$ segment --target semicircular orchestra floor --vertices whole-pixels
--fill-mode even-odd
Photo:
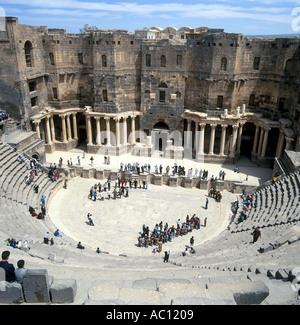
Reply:
[[[99,182],[99,180],[76,177],[68,181],[67,189],[61,188],[53,198],[48,209],[49,216],[54,224],[64,236],[64,233],[77,241],[81,241],[83,245],[87,245],[113,254],[142,255],[152,254],[152,248],[137,247],[137,239],[144,223],[152,231],[156,224],[161,222],[176,226],[177,220],[185,221],[187,215],[191,216],[195,214],[200,217],[201,223],[200,231],[195,229],[186,235],[177,237],[163,246],[163,250],[168,245],[171,252],[182,252],[189,243],[190,237],[194,236],[196,246],[216,236],[229,225],[230,203],[236,200],[236,195],[226,191],[222,192],[222,203],[217,203],[214,198],[209,198],[208,210],[204,209],[207,196],[207,191],[193,188],[189,189],[179,187],[157,186],[150,184],[148,189],[129,189],[129,198],[124,197],[108,200],[106,192],[102,192],[104,200],[89,200],[89,192],[92,186]],[[88,226],[87,213],[91,213],[95,226]],[[207,226],[203,227],[204,217],[207,217]],[[55,238],[56,242],[64,238]]]

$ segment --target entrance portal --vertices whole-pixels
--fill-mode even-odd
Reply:
[[[161,152],[165,152],[164,151],[167,145],[167,142],[169,134],[169,128],[167,124],[163,122],[159,122],[154,125],[153,130],[154,135],[152,137],[152,143],[154,143],[154,147],[153,149]]]

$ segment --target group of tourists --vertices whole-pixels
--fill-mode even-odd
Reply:
[[[157,223],[151,232],[148,226],[143,225],[142,229],[139,233],[138,242],[137,247],[144,247],[148,248],[149,246],[153,247],[154,246],[158,246],[158,252],[160,253],[162,249],[162,245],[172,241],[175,238],[181,236],[186,235],[191,232],[195,229],[199,230],[201,225],[199,217],[194,213],[192,217],[186,216],[186,220],[182,222],[178,219],[175,227],[173,224],[170,228],[167,222],[164,226],[162,220],[158,225]],[[207,217],[204,221],[204,226],[206,226]]]
[[[249,195],[246,195],[244,189],[243,190],[243,196],[242,194],[243,199],[242,203],[243,205],[242,209],[239,214],[239,215],[236,220],[237,223],[240,223],[246,220],[248,216],[247,217],[247,212],[254,207],[256,210],[257,206],[257,200],[255,199],[253,194]],[[237,212],[238,212],[239,208],[239,206],[238,201],[232,203],[231,209],[233,213],[233,217],[232,220],[235,220]]]
[[[24,177],[24,180],[27,185],[30,185],[34,180],[37,175],[38,177],[38,173],[40,166],[40,164],[34,158],[26,160],[20,155],[18,155],[17,160],[20,163],[26,163],[28,172],[26,174]]]
[[[16,240],[13,238],[8,238],[6,241],[6,245],[11,247],[19,249],[27,252],[30,248],[28,245],[28,241],[26,239],[24,242],[21,240]]]
[[[98,197],[98,199],[103,201],[106,197],[108,200],[113,199],[122,198],[122,196],[129,197],[129,189],[148,189],[148,181],[136,178],[132,179],[121,178],[120,174],[118,174],[116,179],[113,181],[109,178],[103,182],[99,182],[92,186],[89,192],[89,199],[96,201]]]
[[[208,192],[208,196],[213,198],[217,201],[215,202],[221,202],[222,196],[221,192],[219,191],[221,190],[215,189],[213,187],[209,189]]]
[[[45,207],[41,206],[41,210],[38,214],[35,209],[35,208],[30,205],[29,208],[29,213],[30,213],[32,217],[36,217],[38,219],[44,220],[45,218],[46,210],[45,212]]]
[[[186,168],[184,166],[178,165],[177,161],[175,161],[173,166],[167,165],[165,168],[165,175],[169,175],[170,172],[174,177],[175,175],[182,176],[186,176],[190,178],[198,178],[207,179],[208,175],[208,171],[204,170],[202,172],[201,168],[200,171],[196,168],[194,171],[193,168],[189,168],[187,172],[186,173]],[[120,171],[131,172],[135,173],[135,171],[138,175],[146,173],[150,174],[153,170],[151,164],[149,163],[141,164],[137,162],[131,163],[125,163],[125,165],[122,161],[120,164]],[[158,175],[158,174],[163,175],[164,171],[164,168],[162,164],[155,164],[154,167],[154,173]]]

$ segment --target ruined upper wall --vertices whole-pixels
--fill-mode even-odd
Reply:
[[[8,107],[26,118],[49,104],[57,108],[91,106],[101,111],[120,111],[134,109],[145,111],[156,105],[160,110],[163,106],[159,101],[160,86],[163,82],[167,85],[165,105],[180,111],[187,108],[200,111],[213,110],[223,100],[223,108],[233,109],[245,103],[255,110],[261,110],[270,117],[277,118],[283,114],[293,118],[298,107],[299,98],[299,39],[284,38],[272,39],[247,38],[238,33],[225,33],[222,29],[197,28],[183,27],[179,29],[151,27],[147,32],[156,33],[156,39],[140,37],[125,30],[94,30],[78,34],[70,34],[64,29],[19,25],[17,19],[9,18],[7,22],[7,39],[0,41],[0,59],[5,63],[0,66],[1,84],[1,102],[2,108]],[[26,62],[25,45],[31,43],[31,66]],[[37,82],[35,87],[29,87],[31,82]],[[151,65],[146,65],[150,55]],[[39,97],[35,105],[34,97]]]

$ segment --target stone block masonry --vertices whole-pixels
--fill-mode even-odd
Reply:
[[[24,276],[23,281],[23,288],[25,301],[28,303],[45,303],[50,302],[50,295],[49,293],[50,287],[47,269],[42,269],[40,270],[28,270]]]

